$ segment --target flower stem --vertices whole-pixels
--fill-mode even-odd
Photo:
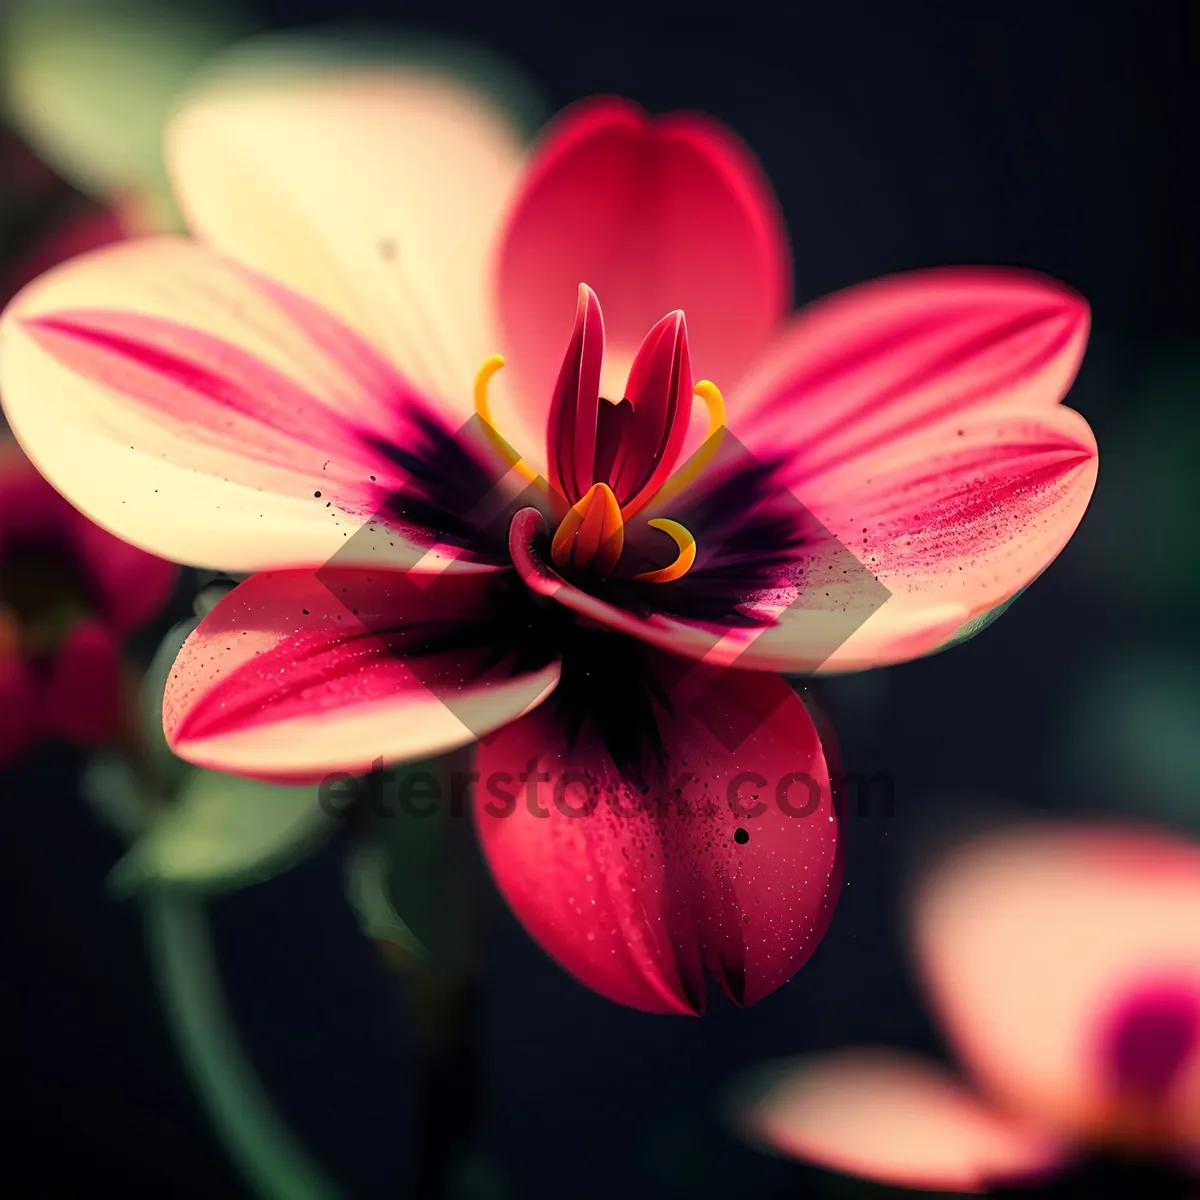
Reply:
[[[416,1200],[449,1200],[456,1192],[453,1182],[473,1146],[482,1112],[482,1048],[480,1044],[478,1015],[480,998],[476,986],[467,981],[434,980],[425,972],[414,978],[414,1009],[433,1004],[438,1012],[439,1036],[423,1040],[417,1083],[416,1176]]]
[[[252,1192],[263,1200],[335,1200],[343,1193],[312,1160],[279,1118],[242,1052],[220,991],[218,967],[201,905],[177,894],[156,889],[145,900],[147,937],[165,1016],[196,1093],[226,1151]]]

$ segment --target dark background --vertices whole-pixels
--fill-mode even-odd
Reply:
[[[406,0],[405,4],[277,0],[257,6],[275,27],[329,18],[374,17],[484,42],[525,69],[556,107],[593,92],[622,92],[653,110],[698,107],[725,119],[759,155],[781,198],[793,237],[798,303],[880,274],[940,263],[1030,265],[1074,285],[1094,306],[1093,345],[1071,399],[1097,430],[1103,460],[1120,451],[1153,362],[1197,335],[1194,52],[1181,5],[1026,2],[675,5],[649,0],[564,5]],[[1120,574],[1127,546],[1098,525],[1124,506],[1108,496],[1103,465],[1095,504],[1075,542],[1002,620],[975,640],[942,656],[823,687],[849,769],[891,773],[897,810],[847,820],[847,887],[829,935],[808,966],[784,989],[746,1012],[715,999],[704,1020],[657,1018],[624,1010],[585,991],[542,955],[494,896],[486,982],[485,1147],[506,1173],[514,1199],[814,1195],[820,1177],[744,1150],[722,1130],[717,1107],[730,1080],[764,1058],[876,1041],[941,1051],[909,974],[902,941],[904,881],[923,850],[963,818],[1004,808],[1073,813],[1099,804],[1066,788],[1057,733],[1081,679],[1101,654],[1149,640],[1170,650],[1191,626],[1163,627],[1152,580],[1111,595],[1096,557]],[[91,1191],[200,1198],[243,1194],[181,1072],[154,995],[137,908],[110,900],[103,881],[122,848],[78,799],[79,756],[49,749],[0,775],[6,824],[2,872],[6,1074],[3,1170],[22,1197]],[[343,847],[336,842],[293,872],[210,905],[228,996],[254,1063],[286,1117],[354,1200],[411,1195],[415,1063],[404,999],[343,900]]]

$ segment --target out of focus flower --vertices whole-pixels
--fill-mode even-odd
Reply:
[[[177,576],[177,567],[125,544],[90,522],[56,493],[9,438],[0,442],[0,712],[0,762],[11,759],[40,738],[57,737],[87,745],[101,745],[117,736],[128,709],[128,683],[122,667],[120,639],[156,616],[169,597]]]
[[[854,1051],[788,1064],[743,1113],[748,1128],[765,1146],[839,1171],[912,1188],[969,1192],[1055,1179],[1090,1151],[1166,1161],[1184,1170],[1200,1156],[1200,848],[1135,826],[1083,825],[1015,831],[976,842],[932,874],[918,894],[913,925],[918,962],[932,1005],[974,1083],[963,1083],[939,1067],[896,1052]]]
[[[530,155],[498,110],[427,72],[203,95],[181,114],[168,143],[174,182],[198,242],[148,239],[84,258],[30,286],[5,314],[2,363],[6,410],[25,447],[71,500],[144,548],[202,566],[257,574],[219,603],[184,647],[167,690],[164,722],[177,753],[207,767],[294,781],[442,752],[480,737],[478,818],[485,849],[503,892],[540,942],[598,992],[642,1008],[689,1012],[702,1006],[705,967],[742,1003],[766,994],[796,971],[824,932],[836,883],[836,836],[824,756],[804,706],[773,672],[849,669],[901,661],[936,649],[1026,585],[1053,559],[1078,523],[1095,483],[1095,443],[1084,420],[1060,404],[1083,354],[1089,316],[1081,298],[1040,276],[993,270],[931,271],[852,289],[790,320],[789,247],[770,188],[744,147],[713,120],[679,115],[653,120],[621,100],[590,101],[560,118]],[[803,821],[736,788],[740,779],[778,795],[803,774],[816,791]],[[731,749],[701,711],[734,710],[744,727]]]

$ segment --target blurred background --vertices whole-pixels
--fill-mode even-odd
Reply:
[[[485,910],[477,1037],[441,1075],[429,1071],[412,992],[363,930],[363,909],[347,902],[345,829],[287,872],[207,899],[201,910],[225,1009],[270,1111],[330,1183],[306,1194],[368,1200],[414,1195],[418,1142],[433,1136],[420,1114],[460,1106],[474,1146],[460,1195],[535,1200],[570,1190],[574,1199],[847,1195],[848,1183],[744,1148],[726,1131],[721,1109],[730,1083],[759,1060],[849,1044],[884,1043],[944,1054],[912,978],[903,940],[903,896],[923,858],[954,831],[1017,813],[1128,814],[1200,836],[1200,522],[1200,326],[1194,172],[1195,77],[1181,4],[876,2],[706,5],[629,0],[580,7],[450,0],[261,0],[238,7],[92,3],[5,7],[0,289],[6,296],[60,240],[173,225],[157,159],[158,132],[176,87],[211,54],[246,33],[357,19],[479,44],[525,74],[549,112],[590,93],[621,92],[653,111],[698,107],[728,122],[759,156],[781,199],[793,240],[798,304],[876,275],[945,263],[1030,266],[1066,281],[1091,301],[1094,325],[1088,356],[1069,400],[1097,431],[1103,465],[1093,506],[1064,554],[997,624],[950,654],[819,686],[849,770],[891,776],[896,807],[847,818],[847,886],[826,941],[792,983],[746,1012],[717,1001],[702,1021],[640,1016],[585,991],[538,950],[493,892],[470,847],[461,863]],[[254,1196],[207,1111],[181,1045],[152,921],[139,901],[115,899],[107,879],[126,847],[83,784],[87,751],[48,743],[3,766],[2,962],[8,1098],[3,1164],[19,1195],[77,1194],[85,1186],[137,1196]],[[172,603],[130,649],[144,667],[169,626],[191,615],[196,579],[184,578]],[[107,11],[136,14],[141,41],[104,40]]]

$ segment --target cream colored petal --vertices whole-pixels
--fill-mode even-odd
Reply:
[[[501,108],[447,76],[417,70],[371,70],[292,83],[217,82],[199,92],[179,114],[167,134],[168,167],[192,231],[227,253],[318,301],[379,345],[416,385],[438,392],[468,415],[472,407],[471,383],[482,360],[499,349],[490,323],[490,251],[522,161],[521,137]]]

